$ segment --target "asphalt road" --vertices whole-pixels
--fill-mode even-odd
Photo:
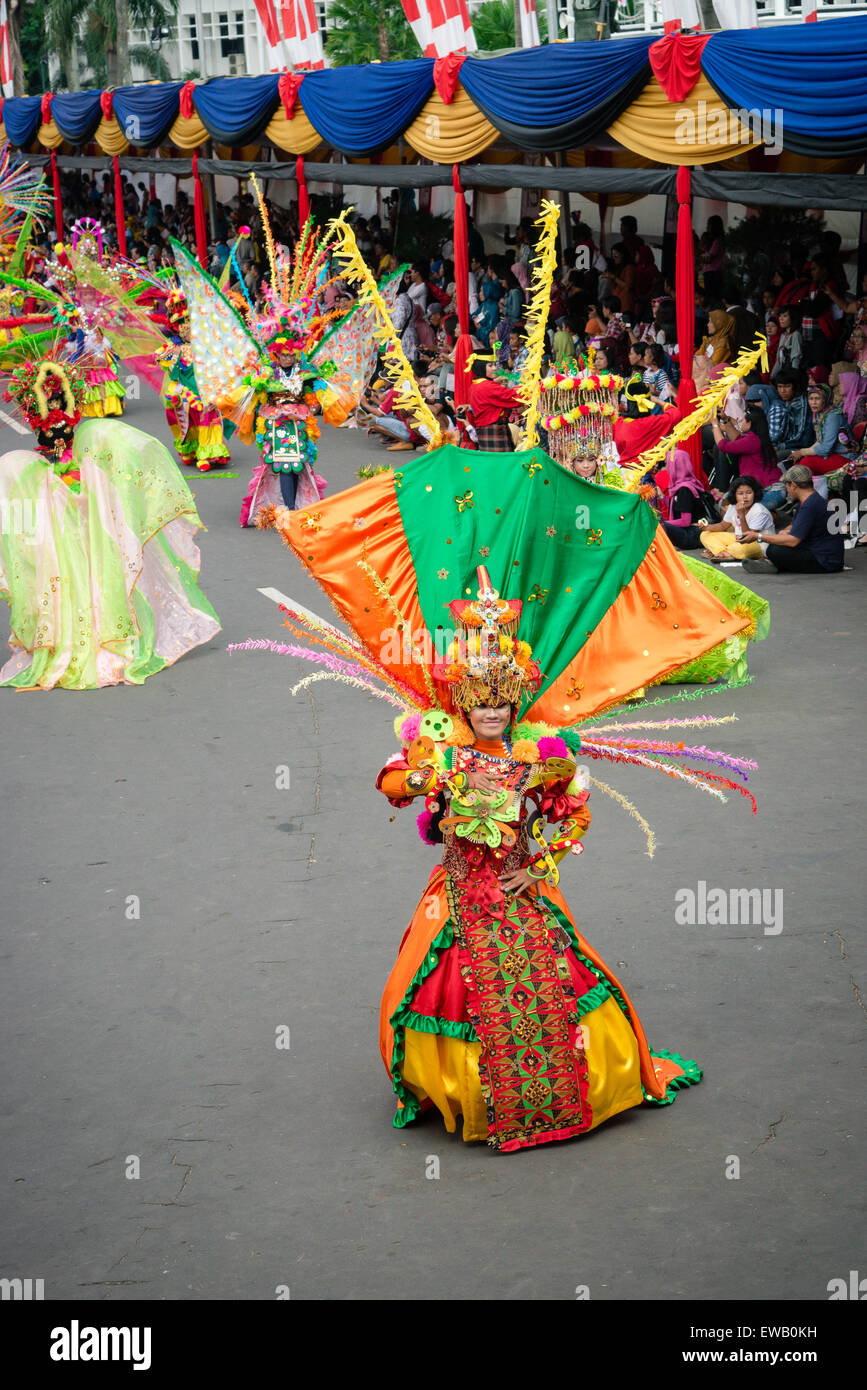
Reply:
[[[864,1265],[856,1215],[864,1137],[858,1049],[864,1035],[863,824],[864,555],[839,577],[753,578],[774,605],[770,639],[752,651],[753,686],[690,707],[741,717],[718,741],[760,761],[757,819],[739,798],[723,806],[635,768],[613,769],[609,780],[639,804],[659,835],[652,863],[635,823],[599,794],[584,856],[569,865],[562,884],[585,934],[626,982],[652,1043],[700,1059],[706,1079],[667,1108],[632,1110],[584,1139],[503,1157],[444,1133],[437,1115],[401,1132],[391,1127],[392,1095],[376,1046],[380,991],[433,860],[409,815],[395,818],[372,784],[393,743],[387,705],[331,684],[291,700],[288,686],[307,670],[293,658],[225,651],[226,642],[285,635],[277,608],[257,591],[271,585],[325,614],[326,601],[274,534],[239,530],[236,519],[253,452],[236,449],[231,478],[191,476],[204,522],[202,584],[223,620],[221,636],[138,688],[1,694],[3,742],[1,1276],[45,1279],[45,1298],[272,1300],[287,1285],[294,1299],[573,1299],[582,1285],[593,1299],[826,1299],[828,1281]],[[678,925],[675,894],[697,884],[782,890],[783,925]],[[358,465],[382,455],[356,432],[325,430],[319,460],[334,489],[350,486]],[[126,418],[169,442],[159,404],[150,393]],[[23,442],[4,425],[0,452]]]

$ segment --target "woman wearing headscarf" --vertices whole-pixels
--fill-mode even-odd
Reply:
[[[858,372],[851,371],[840,374],[839,383],[842,399],[842,408],[846,420],[853,429],[859,424],[867,420],[867,377],[863,376]]]
[[[710,311],[708,323],[709,332],[702,340],[693,360],[693,376],[698,394],[704,391],[723,365],[733,362],[736,355],[734,345],[737,328],[735,320],[721,309]]]
[[[704,490],[695,475],[689,455],[684,449],[675,449],[666,457],[665,484],[660,488],[661,474],[657,475],[656,481],[664,511],[669,517],[660,524],[678,549],[699,549],[701,532],[697,524],[699,519],[705,517]]]
[[[734,358],[734,344],[737,326],[733,317],[721,309],[713,309],[709,315],[709,325],[710,333],[704,337],[696,355],[715,366],[724,363],[730,363]]]

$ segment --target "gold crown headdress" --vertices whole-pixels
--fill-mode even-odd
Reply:
[[[528,643],[518,640],[517,632],[522,606],[520,601],[503,599],[493,586],[486,567],[477,568],[478,594],[475,600],[455,600],[448,606],[457,626],[457,633],[445,663],[434,667],[434,677],[452,687],[452,702],[456,709],[468,711],[480,705],[519,704],[524,695],[538,688],[542,676]]]

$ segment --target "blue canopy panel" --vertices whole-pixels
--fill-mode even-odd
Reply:
[[[839,21],[761,29],[724,31],[712,35],[702,54],[702,69],[722,100],[733,109],[781,111],[782,141],[786,149],[803,155],[828,158],[859,154],[867,149],[867,16],[852,16]]]
[[[181,82],[167,82],[123,87],[115,89],[112,94],[114,115],[131,145],[148,148],[161,144],[178,114]]]
[[[541,46],[490,59],[467,59],[460,69],[460,80],[471,99],[503,136],[520,148],[542,152],[585,146],[623,112],[652,76],[648,52],[654,36],[639,36],[608,44],[590,41]],[[517,113],[524,117],[520,124],[514,120]]]
[[[279,102],[279,74],[266,74],[258,77],[216,78],[196,87],[193,96],[194,106],[202,122],[214,140],[224,145],[242,145],[257,138],[268,124]]]
[[[58,129],[65,140],[74,145],[81,145],[88,141],[101,120],[102,112],[100,101],[101,90],[58,94],[52,99],[51,114]]]
[[[3,120],[9,142],[21,149],[26,149],[32,143],[41,120],[41,110],[42,98],[39,96],[29,97],[8,98],[3,104]]]
[[[420,59],[307,72],[299,90],[300,102],[311,123],[324,141],[349,157],[357,157],[377,153],[392,144],[419,112],[433,90],[433,59]]]

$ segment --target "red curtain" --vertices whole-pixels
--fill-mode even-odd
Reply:
[[[681,374],[677,403],[681,416],[685,417],[691,413],[693,401],[697,393],[692,375],[694,351],[695,307],[695,286],[693,236],[691,208],[691,175],[689,166],[680,166],[677,173],[678,224],[677,231],[675,282],[675,299],[678,345]],[[696,477],[707,487],[708,481],[703,471],[700,433],[695,433],[681,445],[689,454]]]
[[[302,230],[311,216],[308,187],[306,179],[303,155],[296,159],[296,178],[298,189],[299,223]]]
[[[123,185],[118,157],[116,154],[113,158],[115,197],[116,224],[118,243],[118,249],[121,256],[127,257],[127,244],[125,220],[125,210],[123,192]]]
[[[52,148],[50,155],[53,185],[55,218],[56,228],[58,238],[62,243],[64,239],[64,231],[62,197],[62,192],[56,158],[56,152]]]
[[[455,405],[465,405],[469,403],[469,390],[472,377],[466,363],[472,352],[468,283],[469,266],[468,261],[468,231],[466,203],[460,180],[459,165],[453,165],[453,184],[455,192],[455,205],[453,237],[456,293],[459,328],[459,335],[454,354],[455,380]]]
[[[208,265],[207,246],[207,230],[201,178],[198,171],[198,151],[193,152],[194,204],[194,223],[197,255],[202,269],[206,270]]]

